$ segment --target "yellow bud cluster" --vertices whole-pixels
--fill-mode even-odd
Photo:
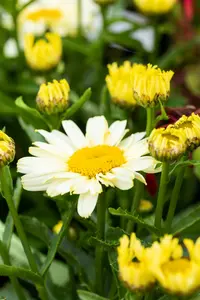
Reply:
[[[148,142],[149,146],[149,150],[152,156],[161,161],[175,161],[187,151],[192,151],[200,145],[200,117],[193,113],[189,116],[183,115],[174,125],[170,125],[166,128],[162,128],[154,129],[151,134]]]
[[[168,99],[170,91],[170,82],[173,75],[173,71],[169,71],[165,72],[155,66],[148,64],[147,66],[139,69],[138,72],[132,72],[131,79],[134,97],[134,98],[138,104],[144,107],[153,107],[158,104],[159,101],[164,102]]]
[[[132,86],[131,77],[132,76],[145,69],[145,66],[144,66],[140,64],[131,64],[131,62],[127,61],[126,61],[120,66],[119,66],[115,63],[108,65],[109,75],[106,76],[106,83],[113,102],[123,107],[135,107],[136,103],[136,101],[133,96],[133,90]]]
[[[46,84],[44,83],[41,85],[36,99],[37,106],[40,111],[45,114],[50,115],[64,112],[68,106],[68,101],[70,88],[68,82],[64,79],[58,82],[57,80],[53,80],[53,82],[50,82]]]
[[[35,37],[31,34],[27,34],[25,38],[24,52],[26,60],[28,64],[33,70],[40,71],[47,71],[55,67],[59,62],[61,58],[62,54],[62,41],[59,35],[55,33],[46,33],[45,38],[47,39],[40,39],[35,42]]]
[[[117,249],[118,255],[119,277],[130,290],[135,291],[143,291],[149,289],[157,282],[170,294],[181,296],[187,296],[200,289],[200,238],[197,239],[196,243],[189,239],[184,239],[184,245],[187,249],[188,255],[189,256],[185,257],[183,246],[180,245],[178,239],[174,238],[170,235],[166,235],[160,239],[160,242],[156,241],[150,247],[146,248],[141,245],[141,241],[137,239],[135,233],[132,233],[130,239],[125,235],[120,239],[120,245]]]
[[[139,10],[145,14],[163,14],[169,12],[174,6],[177,1],[177,0],[139,0],[133,0],[134,4],[136,5]]]
[[[13,161],[13,160],[15,156],[15,144],[12,138],[11,138],[2,131],[0,131],[0,167],[2,167],[8,164]]]

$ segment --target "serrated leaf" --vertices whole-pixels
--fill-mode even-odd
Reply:
[[[26,104],[23,101],[22,97],[20,97],[16,99],[15,103],[16,105],[19,109],[19,113],[22,118],[27,124],[31,124],[35,129],[48,129],[48,127],[45,121],[45,120],[39,112],[35,109],[30,107]]]
[[[96,247],[99,246],[103,246],[104,248],[104,250],[110,250],[110,249],[115,247],[118,246],[119,242],[115,241],[111,242],[113,241],[107,241],[99,240],[98,238],[94,237],[90,237],[89,240],[89,244],[91,244],[91,245]]]
[[[189,207],[185,210],[177,215],[176,216],[173,221],[172,226],[172,234],[177,234],[182,232],[190,227],[199,221],[200,221],[200,204]]]
[[[177,168],[189,166],[200,166],[200,161],[196,160],[187,160],[185,161],[181,161],[177,163],[176,164],[172,170],[170,171],[169,176],[171,176]]]
[[[105,298],[93,293],[82,290],[78,290],[77,292],[80,300],[110,300],[107,298]]]
[[[90,99],[92,92],[91,93],[91,88],[88,88],[84,93],[79,99],[78,101],[74,103],[71,107],[67,109],[66,113],[64,114],[62,119],[65,120],[63,119],[68,119],[72,117],[84,104],[86,102]]]
[[[154,226],[150,224],[149,224],[142,218],[136,213],[131,213],[126,210],[124,210],[121,208],[116,209],[112,208],[108,208],[109,212],[113,215],[123,217],[133,221],[138,224],[142,226],[151,232],[157,234],[155,235],[160,235],[160,233],[158,229]]]

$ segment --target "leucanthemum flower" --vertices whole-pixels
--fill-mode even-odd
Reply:
[[[151,271],[148,270],[146,262],[146,250],[141,244],[140,240],[136,238],[135,233],[132,233],[130,239],[125,234],[120,240],[120,245],[117,249],[118,255],[119,277],[124,282],[127,287],[133,291],[144,291],[152,287],[156,281],[154,276]]]
[[[167,290],[169,293],[178,295],[183,296],[188,295],[194,292],[200,288],[200,260],[199,256],[200,246],[200,239],[197,240],[195,244],[192,240],[188,239],[184,239],[184,244],[188,251],[189,257],[185,256],[184,255],[183,247],[179,244],[179,240],[176,238],[174,238],[170,235],[165,235],[160,242],[154,242],[151,248],[147,248],[149,260],[147,260],[148,266],[155,277],[163,288]]]
[[[56,130],[49,132],[42,130],[37,131],[46,139],[47,143],[43,142],[35,142],[33,147],[29,147],[29,153],[35,157],[27,157],[23,158],[18,161],[18,172],[26,174],[22,178],[22,182],[24,189],[31,191],[46,191],[49,196],[52,197],[68,193],[75,194],[79,194],[78,207],[78,212],[81,217],[89,217],[95,208],[98,196],[103,190],[102,185],[116,187],[122,190],[133,188],[135,178],[146,184],[144,177],[138,171],[149,172],[147,173],[160,171],[160,167],[155,159],[148,155],[148,147],[147,138],[143,139],[145,132],[133,134],[122,140],[128,130],[126,130],[126,121],[116,121],[109,128],[107,121],[103,116],[89,118],[86,127],[86,134],[85,136],[74,122],[70,120],[61,122],[67,135]]]

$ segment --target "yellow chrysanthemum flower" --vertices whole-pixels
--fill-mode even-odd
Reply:
[[[199,256],[200,246],[200,239],[197,240],[196,244],[191,240],[187,239],[183,241],[188,251],[189,257],[185,257],[183,253],[183,248],[179,243],[178,239],[173,237],[168,234],[161,239],[160,243],[156,242],[153,243],[152,247],[147,249],[149,260],[147,260],[148,266],[162,287],[172,294],[180,295],[181,296],[188,295],[200,288],[200,260]]]
[[[144,107],[154,107],[159,101],[164,102],[168,99],[170,91],[170,82],[172,77],[174,73],[170,71],[165,72],[155,66],[148,64],[145,68],[141,68],[136,72],[133,70],[131,78],[132,85],[134,97],[138,104]]]
[[[177,1],[178,0],[150,0],[133,0],[133,1],[139,10],[145,14],[163,14],[169,12],[174,6]]]
[[[53,82],[50,82],[46,84],[44,83],[41,85],[36,99],[37,106],[39,110],[43,113],[50,115],[64,112],[68,106],[68,101],[70,88],[68,82],[64,79],[58,82],[57,80],[53,80]]]
[[[152,202],[151,202],[148,200],[142,199],[140,202],[138,210],[140,213],[144,213],[149,212],[153,209],[153,205]]]
[[[200,145],[200,116],[193,113],[188,117],[184,115],[174,124],[174,127],[178,129],[182,129],[185,133],[187,138],[188,149],[191,150],[192,150],[196,148]]]
[[[173,161],[175,160],[185,153],[187,146],[186,140],[187,141],[185,133],[183,130],[174,128],[171,124],[166,128],[164,128],[154,129],[151,134],[148,141],[149,145],[149,150],[152,156],[161,161]]]
[[[59,234],[60,231],[63,225],[63,223],[61,219],[53,228],[53,232],[57,234]]]
[[[136,101],[133,96],[132,84],[131,79],[132,74],[139,72],[145,69],[146,68],[142,65],[138,64],[134,64],[132,65],[130,61],[126,61],[122,64],[124,65],[119,66],[115,63],[108,65],[109,75],[106,76],[106,80],[107,86],[113,102],[122,106],[134,106],[136,105]]]
[[[2,131],[0,131],[0,167],[2,167],[8,164],[13,161],[13,160],[15,156],[15,144],[12,138],[7,135]]]
[[[31,34],[27,34],[25,38],[25,44],[24,51],[26,60],[28,64],[32,69],[40,71],[45,71],[49,70],[54,67],[58,64],[61,58],[62,54],[62,41],[59,35],[55,33],[46,33],[45,38],[47,39],[40,39],[35,42],[35,37]]]
[[[152,287],[155,282],[155,278],[149,270],[148,270],[146,262],[146,250],[141,244],[140,240],[137,239],[135,233],[131,233],[130,242],[128,236],[124,235],[120,240],[120,246],[117,248],[118,254],[119,278],[133,291],[143,291],[148,289]]]

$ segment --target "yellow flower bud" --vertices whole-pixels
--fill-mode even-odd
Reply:
[[[0,167],[2,167],[9,164],[11,162],[12,162],[15,156],[15,144],[12,138],[11,138],[2,131],[0,131]]]
[[[61,219],[53,228],[53,232],[56,234],[60,234],[59,233],[63,225],[63,223]]]
[[[69,93],[70,89],[68,82],[64,79],[59,82],[57,80],[53,80],[53,82],[50,82],[46,84],[44,83],[41,85],[36,99],[37,107],[41,112],[48,115],[60,113],[64,112],[68,106]]]
[[[164,162],[177,160],[180,156],[184,154],[187,148],[186,140],[187,142],[186,136],[183,130],[174,128],[171,124],[166,128],[164,128],[154,129],[151,134],[148,141],[149,145],[149,150],[152,156],[159,160]]]
[[[113,4],[117,1],[115,0],[94,0],[94,2],[100,5],[104,6],[105,5]]]
[[[106,76],[106,83],[113,102],[118,105],[122,107],[135,107],[136,103],[136,101],[133,96],[131,77],[134,74],[141,71],[142,70],[146,67],[140,64],[134,64],[132,65],[130,61],[125,61],[119,68],[116,62],[110,65],[108,65],[109,75]]]
[[[24,51],[26,60],[29,66],[33,69],[39,71],[47,71],[55,67],[59,62],[61,58],[62,54],[62,41],[59,35],[55,33],[46,33],[45,38],[47,39],[41,39],[37,40],[34,44],[35,38],[32,34],[27,34],[25,37],[25,42]]]
[[[178,0],[133,0],[133,1],[139,10],[145,14],[163,14],[169,12],[173,7],[177,1]]]
[[[182,129],[185,133],[187,140],[188,151],[189,150],[193,150],[198,147],[199,147],[200,143],[200,116],[193,113],[188,117],[184,115],[174,124],[174,127],[178,129]]]
[[[158,104],[159,101],[164,102],[168,99],[170,91],[170,82],[173,75],[173,71],[169,71],[165,72],[155,66],[148,64],[145,68],[141,68],[137,73],[133,69],[132,78],[132,85],[134,97],[138,103],[140,105],[144,107],[153,107]]]
[[[151,202],[148,200],[142,199],[140,202],[139,207],[138,209],[140,213],[145,213],[149,212],[153,209],[153,205],[152,202]]]

